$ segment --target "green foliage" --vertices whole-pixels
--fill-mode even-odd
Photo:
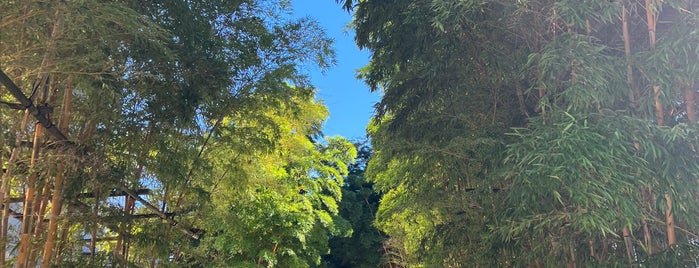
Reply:
[[[263,263],[267,266],[306,267],[320,264],[320,256],[327,253],[327,236],[338,235],[347,231],[348,226],[342,226],[342,219],[337,216],[337,202],[341,196],[331,194],[339,190],[344,172],[338,168],[326,168],[322,165],[332,165],[354,155],[354,150],[348,142],[331,138],[326,146],[321,146],[320,150],[325,152],[319,160],[315,159],[313,146],[289,155],[291,159],[284,162],[276,156],[262,160],[257,167],[260,172],[256,174],[248,174],[250,182],[227,188],[223,181],[233,174],[223,176],[220,183],[213,192],[211,205],[201,211],[198,225],[205,227],[206,232],[200,244],[192,248],[192,253],[197,262],[204,266],[219,265],[252,265]]]
[[[22,114],[1,108],[2,167],[16,166],[11,186],[13,194],[27,187],[27,177],[37,170],[40,184],[32,187],[51,189],[57,163],[71,163],[63,192],[67,203],[59,229],[66,230],[58,244],[63,247],[60,266],[69,267],[74,265],[103,266],[105,260],[136,266],[229,266],[306,267],[320,265],[321,256],[328,253],[328,237],[347,235],[351,227],[338,215],[343,179],[356,154],[355,146],[339,136],[322,139],[321,129],[328,112],[324,105],[315,100],[315,90],[297,66],[310,63],[326,68],[334,63],[331,41],[313,19],[288,19],[288,1],[176,1],[154,2],[130,1],[87,1],[26,2],[0,2],[0,66],[30,97],[45,72],[50,77],[46,86],[52,94],[46,102],[53,108],[52,121],[70,117],[70,126],[65,134],[84,152],[70,159],[71,152],[58,150],[52,140],[42,144],[41,162],[30,171],[25,167],[32,157],[30,151],[23,148],[35,124],[21,127]],[[138,202],[132,212],[125,208],[125,197],[108,197],[111,192],[118,194],[123,186],[131,189],[150,188],[150,194],[141,196],[154,206],[149,208]],[[123,247],[118,249],[113,241],[99,244],[95,256],[81,256],[70,249],[81,248],[93,230],[101,236],[114,236]],[[67,113],[60,102],[67,87],[72,88],[72,109]],[[146,217],[156,212],[166,213],[166,219]],[[13,148],[20,152],[16,160],[8,161]],[[14,102],[11,96],[0,93],[2,102]],[[201,239],[184,236],[182,232],[195,232]],[[33,244],[42,244],[43,238],[39,232]]]
[[[365,180],[365,168],[372,155],[372,151],[368,145],[357,143],[358,151],[356,162],[349,167],[349,172],[345,179],[345,183],[342,188],[342,200],[339,204],[339,215],[351,225],[351,233],[333,236],[329,241],[330,253],[323,258],[323,267],[377,267],[381,260],[382,242],[387,238],[373,226],[374,216],[378,207],[380,195],[374,191],[373,185]]]
[[[376,226],[392,238],[406,255],[406,265],[420,267],[496,267],[626,266],[630,262],[653,266],[693,266],[696,260],[693,251],[699,212],[693,192],[697,191],[696,126],[689,114],[697,106],[687,97],[695,93],[696,5],[693,1],[649,1],[649,11],[657,16],[656,43],[651,45],[644,1],[375,1],[341,1],[344,8],[354,7],[357,44],[373,52],[370,64],[359,73],[372,89],[385,92],[369,129],[375,154],[368,166],[367,177],[383,195],[376,217]],[[676,247],[668,247],[666,194],[673,203],[672,213],[677,233]],[[631,236],[624,238],[621,231],[627,227]]]

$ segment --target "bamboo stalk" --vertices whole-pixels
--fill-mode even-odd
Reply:
[[[10,184],[21,147],[22,140],[24,137],[24,130],[28,124],[29,112],[25,110],[22,122],[16,132],[15,148],[13,148],[9,158],[6,172],[0,175],[2,182],[0,189],[0,200],[2,200],[3,207],[2,212],[2,218],[0,232],[0,266],[4,266],[5,262],[9,218],[10,214],[9,210],[10,202],[9,203],[10,195],[10,190],[11,184]]]
[[[10,93],[28,110],[40,121],[35,127],[35,132],[31,157],[30,162],[30,169],[36,169],[36,160],[40,152],[40,143],[44,128],[54,136],[62,136],[62,140],[66,140],[62,133],[53,127],[52,123],[43,112],[37,108],[33,102],[25,96],[22,92],[9,78],[5,73],[0,71],[0,80],[7,88]],[[34,170],[29,177],[27,183],[27,192],[23,209],[23,217],[20,237],[19,252],[17,258],[16,267],[26,267],[30,266],[31,234],[35,211],[32,211],[34,204],[38,172]],[[61,21],[61,6],[60,3],[54,14],[55,23],[53,24],[39,70],[38,78],[34,89],[45,88],[49,88],[49,76],[47,70],[53,63],[53,53],[55,52],[56,40],[60,37]],[[45,103],[49,96],[49,92],[40,92],[37,97],[39,103]]]
[[[652,0],[646,0],[645,3],[650,48],[654,50],[656,43],[656,36],[657,16],[653,9]],[[668,244],[670,246],[675,245],[676,241],[674,221],[674,217],[672,213],[672,201],[670,195],[666,191],[665,196],[667,207],[665,214],[666,218],[666,224]],[[663,94],[659,85],[653,85],[653,89],[655,100],[655,105],[657,121],[657,125],[664,125],[664,110],[659,97]]]
[[[62,259],[62,255],[63,251],[67,248],[69,237],[69,228],[62,228],[59,241],[52,257],[54,258],[55,262],[60,263]],[[66,209],[67,211],[71,211],[71,205],[69,204]]]
[[[49,198],[50,194],[50,184],[46,181],[41,180],[39,184],[43,186],[39,188],[42,190],[37,194],[37,199],[35,203],[35,207],[34,211],[36,211],[36,215],[37,219],[34,231],[34,237],[39,237],[43,231],[43,225],[42,223],[45,217],[45,213]],[[51,175],[49,172],[45,177],[49,178]]]
[[[674,222],[674,217],[672,212],[673,206],[672,200],[669,194],[665,192],[665,197],[667,205],[666,212],[665,211],[667,232],[668,246],[673,247],[676,243],[676,238]]]
[[[695,100],[695,96],[696,94],[694,88],[691,83],[685,83],[683,84],[685,91],[685,103],[687,116],[690,123],[696,123],[697,121],[697,117],[695,109],[695,104],[696,104]]]
[[[633,248],[633,244],[631,240],[629,227],[628,226],[624,226],[622,233],[625,245],[627,257],[630,264],[634,262],[633,254],[634,250]]]
[[[99,209],[100,192],[98,188],[97,190],[94,195],[95,195],[95,204],[92,209],[93,224],[91,228],[90,246],[91,258],[93,258],[94,259],[96,251],[97,233],[97,224],[99,217],[99,213],[98,215]]]
[[[649,43],[651,48],[655,48],[656,40],[656,30],[657,22],[656,20],[657,16],[653,11],[653,0],[645,0],[645,6],[647,22],[647,27],[649,35]]]
[[[605,237],[604,237],[601,242],[602,242],[602,251],[599,257],[601,265],[606,263],[606,259],[608,255],[608,251],[609,247],[607,238]]]
[[[631,49],[630,36],[628,26],[628,14],[625,4],[622,8],[622,30],[623,34],[625,55],[627,71],[626,73],[627,83],[629,87],[629,101],[632,106],[635,102],[634,83],[633,74],[631,54]]]
[[[17,257],[16,267],[22,268],[29,267],[28,262],[28,257],[30,248],[32,224],[33,217],[32,216],[33,212],[31,211],[35,195],[35,186],[37,177],[37,173],[33,172],[29,177],[27,184],[27,188],[23,208],[23,216],[20,234],[20,240],[19,249]],[[30,169],[35,168],[36,160],[40,151],[40,147],[39,147],[41,136],[43,132],[43,128],[41,124],[36,124],[35,129],[32,152],[30,162]]]
[[[33,223],[34,225],[34,229],[32,233],[32,240],[36,241],[41,238],[41,234],[43,233],[46,208],[48,201],[50,193],[50,184],[46,178],[51,178],[50,169],[43,177],[39,177],[37,189],[39,190],[35,196],[34,205],[33,210],[35,219]],[[32,242],[28,257],[28,262],[33,264],[36,263],[37,255],[39,249],[37,244],[34,242]]]
[[[571,268],[577,268],[575,253],[575,248],[571,245],[569,248],[570,257],[569,266]]]
[[[664,110],[660,97],[663,94],[659,85],[654,85],[653,88],[655,103],[657,125],[661,126],[664,125]]]
[[[652,238],[648,225],[647,221],[644,218],[642,221],[644,236],[644,243],[649,255],[654,253],[652,247]]]
[[[65,161],[58,162],[57,172],[54,184],[53,192],[52,205],[50,212],[46,242],[43,249],[43,257],[41,265],[42,268],[48,268],[51,261],[51,258],[54,248],[58,224],[58,219],[62,210],[63,194],[63,183],[66,176],[66,170]],[[64,93],[62,107],[61,119],[58,126],[59,130],[67,134],[72,106],[71,107],[72,93],[72,86],[67,86]]]

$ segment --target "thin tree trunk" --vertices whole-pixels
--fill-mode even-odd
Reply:
[[[630,233],[628,226],[625,226],[622,231],[622,233],[625,245],[627,257],[630,264],[634,262],[634,253],[633,244],[631,240]]]
[[[647,27],[649,35],[649,43],[651,48],[655,48],[656,40],[656,25],[657,27],[656,19],[656,15],[653,11],[653,0],[645,0],[645,6],[647,23]]]
[[[29,257],[31,249],[31,231],[33,226],[34,216],[33,218],[34,211],[32,211],[38,172],[34,170],[29,177],[27,184],[27,191],[24,204],[22,225],[20,235],[20,243],[16,266],[22,268],[32,266]],[[59,38],[61,25],[61,4],[55,10],[54,16],[55,20],[40,67],[39,76],[34,89],[48,88],[50,86],[48,73],[46,69],[53,64],[53,54],[55,51],[55,40]],[[30,170],[36,168],[36,160],[40,152],[41,135],[43,134],[44,124],[35,124],[35,132],[31,157],[30,162]],[[48,98],[48,92],[40,92],[37,96],[40,103],[45,103]],[[50,125],[45,126],[50,129]]]
[[[63,195],[63,182],[66,176],[66,165],[65,160],[59,160],[53,191],[52,205],[49,218],[49,226],[45,245],[43,251],[42,268],[48,268],[51,261],[57,230],[59,216],[62,209]],[[67,86],[64,93],[62,107],[61,119],[58,125],[59,130],[66,135],[68,135],[68,128],[70,120],[70,116],[72,108],[71,104],[72,96],[72,86]]]
[[[570,259],[568,263],[568,267],[571,268],[577,268],[575,254],[575,249],[572,245],[568,247],[569,252],[570,256]]]
[[[35,241],[39,241],[43,232],[44,218],[49,197],[50,193],[50,185],[47,178],[51,178],[50,170],[43,176],[39,177],[37,189],[39,189],[35,196],[34,205],[32,209],[35,215],[34,228],[32,235],[32,240]],[[32,242],[28,257],[29,263],[36,263],[37,254],[39,249],[37,244],[34,242]]]
[[[602,239],[602,251],[599,258],[601,264],[605,264],[606,262],[607,257],[608,253],[608,247],[609,247],[607,238],[606,237]]]
[[[654,85],[653,88],[655,103],[657,125],[661,126],[664,125],[664,110],[660,97],[662,95],[662,91],[659,85]]]
[[[23,120],[20,126],[16,126],[15,132],[16,134],[15,146],[12,150],[8,161],[6,170],[0,176],[2,183],[0,187],[0,200],[2,200],[3,207],[2,212],[2,218],[0,232],[0,265],[5,265],[5,258],[7,237],[9,214],[9,210],[10,202],[9,204],[10,192],[10,184],[21,146],[24,130],[26,127],[28,120],[28,111],[25,111]]]
[[[649,37],[649,44],[651,49],[655,49],[656,39],[656,16],[653,11],[653,5],[652,0],[646,0],[645,3],[646,16],[647,22],[647,26]],[[656,116],[658,125],[664,125],[664,113],[662,103],[660,102],[661,90],[658,84],[653,86],[653,91],[655,102]]]
[[[17,257],[16,267],[21,268],[29,267],[28,258],[30,247],[30,241],[32,226],[33,214],[32,210],[35,192],[35,187],[37,176],[37,172],[32,172],[27,183],[27,189],[25,195],[25,201],[23,205],[23,215],[20,236],[20,240],[19,251]],[[35,129],[32,152],[30,162],[30,170],[34,169],[36,164],[36,159],[40,151],[39,145],[41,141],[41,137],[43,130],[43,126],[40,124],[36,124]]]
[[[689,122],[694,123],[698,122],[697,121],[697,117],[695,109],[695,104],[696,104],[695,100],[695,96],[696,94],[693,86],[692,83],[686,83],[683,85],[685,88],[685,101],[686,111]]]
[[[673,206],[673,204],[670,195],[667,193],[665,193],[665,197],[667,205],[666,212],[665,211],[667,232],[668,246],[671,247],[676,244],[676,237],[675,232],[674,217],[672,212]]]
[[[626,8],[626,3],[624,3],[622,7],[622,28],[624,43],[625,56],[627,69],[626,72],[627,84],[629,88],[629,95],[628,97],[632,112],[635,108],[636,96],[633,72],[631,52],[631,44],[629,31],[628,26],[628,12]],[[646,243],[646,246],[648,246],[650,242],[650,233],[648,232],[648,228],[647,223],[643,220],[644,235],[644,239]],[[640,150],[640,144],[636,141],[634,141],[634,146],[637,152]],[[625,230],[628,234],[628,229],[626,226]],[[627,248],[627,254],[629,254],[629,248]],[[656,98],[656,104],[660,104],[659,103]],[[627,242],[625,238],[625,243]],[[662,111],[662,105],[661,108]]]
[[[156,266],[157,260],[154,248],[152,251],[151,249],[151,256],[150,263],[149,267],[151,268],[155,268]]]
[[[656,34],[657,16],[654,12],[653,7],[652,0],[646,0],[645,3],[647,22],[649,35],[649,42],[651,49],[655,49],[656,39]],[[676,244],[675,228],[674,223],[674,217],[672,211],[672,201],[670,195],[666,191],[665,196],[667,207],[665,214],[666,218],[666,222],[668,245],[672,246]],[[663,94],[659,85],[654,85],[653,87],[655,99],[655,105],[657,121],[657,125],[664,125],[664,113],[662,104],[659,97]]]
[[[2,183],[0,187],[0,200],[2,200],[3,207],[2,212],[2,218],[0,232],[0,266],[4,266],[5,262],[6,249],[7,245],[7,236],[9,224],[10,191],[11,184],[10,184],[21,148],[21,144],[24,137],[25,130],[28,123],[29,112],[25,110],[22,122],[15,131],[16,135],[15,146],[12,151],[8,160],[6,171],[0,177],[2,179]]]
[[[93,208],[92,214],[93,218],[93,225],[91,229],[90,249],[91,257],[92,258],[94,258],[96,253],[97,231],[97,223],[99,215],[98,216],[99,206],[99,200],[100,196],[99,193],[95,193],[95,205]]]
[[[508,251],[507,249],[503,249],[503,255],[505,267],[510,267],[510,257],[508,253]]]
[[[69,236],[69,228],[63,228],[61,232],[61,233],[58,245],[52,257],[55,259],[55,262],[60,263],[62,259],[62,253],[66,248],[68,244]],[[66,207],[66,211],[70,212],[71,208],[70,204]]]
[[[634,106],[635,100],[634,83],[632,63],[631,54],[631,49],[630,36],[628,26],[628,13],[625,4],[622,8],[622,30],[623,34],[624,44],[626,63],[627,70],[626,71],[627,84],[629,87],[629,99],[630,105]]]
[[[649,37],[649,44],[651,49],[654,49],[656,44],[656,14],[654,13],[652,0],[645,0],[645,5],[647,22],[647,26]],[[664,111],[662,103],[660,100],[660,96],[662,95],[662,91],[659,85],[655,84],[657,85],[653,85],[653,91],[655,103],[657,125],[664,125]]]
[[[41,181],[38,183],[42,186],[41,191],[37,194],[37,198],[34,211],[36,211],[37,217],[37,221],[35,225],[34,233],[34,237],[39,237],[43,231],[43,220],[45,219],[45,215],[46,207],[48,206],[49,198],[51,194],[50,187],[50,183],[47,181]],[[45,175],[46,179],[51,177],[52,170],[48,170],[50,171]]]
[[[125,235],[123,241],[122,246],[122,257],[124,261],[125,264],[128,263],[129,255],[130,241],[130,237]],[[134,198],[128,197],[127,195],[126,208],[127,215],[132,215],[134,212],[135,206],[135,202]],[[130,229],[130,223],[127,223],[127,229]]]
[[[647,251],[649,255],[654,253],[652,247],[652,238],[648,225],[647,221],[644,219],[642,219],[643,230],[644,234],[644,243]]]

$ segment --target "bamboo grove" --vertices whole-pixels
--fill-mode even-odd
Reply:
[[[0,1],[0,160],[2,164],[0,244],[0,266],[15,267],[260,267],[304,267],[320,265],[321,256],[328,253],[328,237],[349,235],[351,228],[337,213],[343,179],[357,151],[352,144],[340,137],[323,138],[320,129],[328,111],[315,97],[315,91],[298,67],[315,65],[325,69],[334,62],[331,42],[312,19],[289,19],[286,1],[141,1],[61,0],[57,1]]]
[[[357,45],[372,52],[371,63],[358,73],[372,89],[383,93],[376,116],[368,129],[375,153],[368,166],[367,175],[383,195],[374,223],[390,237],[392,247],[399,252],[393,262],[408,267],[697,267],[699,221],[699,167],[696,86],[699,68],[699,2],[690,0],[441,0],[423,1],[401,0],[337,1],[353,13]]]

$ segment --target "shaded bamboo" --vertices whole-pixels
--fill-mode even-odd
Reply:
[[[695,108],[696,100],[695,102],[696,96],[695,98],[696,93],[693,87],[692,83],[687,83],[683,84],[685,96],[685,104],[688,121],[691,123],[696,123],[697,121],[697,117]]]
[[[622,230],[622,234],[625,245],[625,249],[627,257],[629,263],[633,263],[634,261],[634,252],[633,243],[630,236],[630,230],[628,226],[624,226]]]
[[[632,106],[635,102],[634,81],[632,64],[631,51],[631,47],[630,36],[628,26],[628,12],[625,4],[622,7],[622,31],[624,43],[624,47],[626,64],[626,72],[627,84],[629,87],[629,101]]]
[[[635,101],[634,82],[632,62],[631,51],[631,44],[628,21],[628,12],[626,8],[626,3],[623,3],[622,8],[622,32],[624,43],[624,47],[626,66],[626,76],[627,86],[629,87],[628,96],[632,111]],[[630,238],[630,232],[629,227],[625,225],[622,230],[623,239],[624,241],[627,258],[630,264],[634,262],[633,256],[634,246]],[[635,147],[636,151],[640,150],[640,145],[635,142]]]
[[[645,0],[645,6],[649,39],[649,44],[651,49],[654,49],[656,44],[657,14],[657,10],[654,10],[654,5],[652,0]],[[668,246],[672,246],[676,244],[676,239],[674,221],[674,216],[672,212],[672,203],[671,196],[666,192],[664,196],[666,201],[665,221],[666,225]],[[657,124],[660,126],[664,125],[664,109],[660,98],[663,94],[662,90],[659,85],[655,84],[653,86],[653,91],[655,102],[655,107]]]

